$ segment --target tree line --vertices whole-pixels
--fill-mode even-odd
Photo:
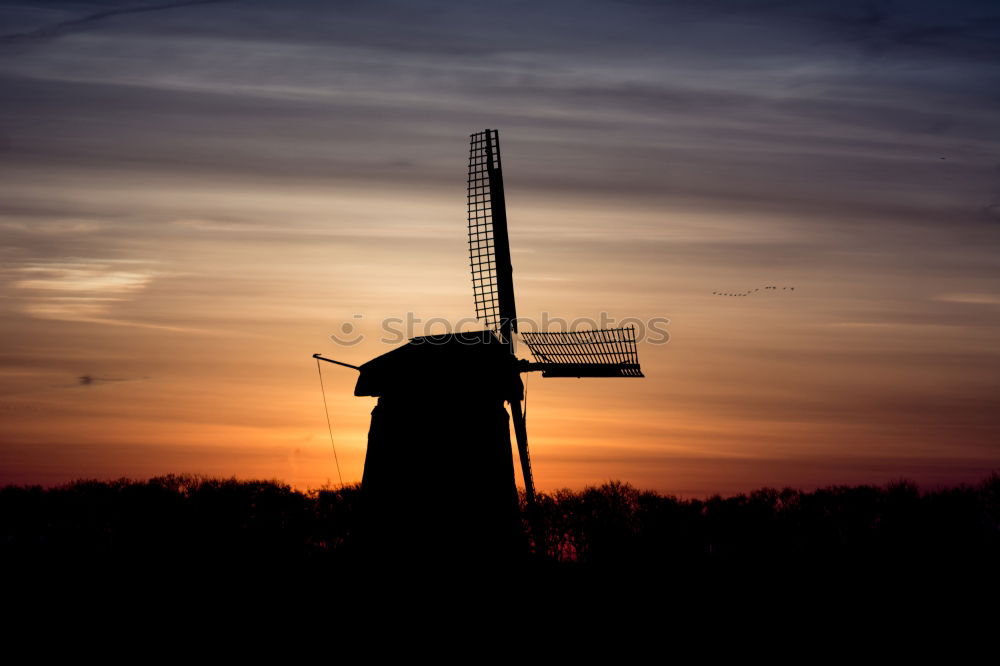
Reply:
[[[729,497],[686,499],[640,490],[624,482],[539,494],[537,515],[525,520],[526,535],[530,530],[535,558],[559,567],[698,565],[815,564],[834,562],[961,562],[965,566],[1000,561],[1000,474],[994,473],[979,483],[927,491],[903,480],[880,486],[833,486],[812,491],[766,488]],[[359,485],[299,491],[280,481],[225,479],[169,474],[145,480],[81,480],[49,488],[10,485],[0,489],[0,557],[13,558],[168,560],[189,563],[204,560],[287,560],[327,563],[350,557],[361,518],[362,496]],[[448,507],[427,507],[428,521],[447,521]]]

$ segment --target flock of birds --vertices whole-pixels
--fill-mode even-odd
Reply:
[[[771,285],[760,288],[748,289],[750,290],[735,292],[712,291],[713,295],[726,296],[736,296],[743,297],[756,294],[762,290],[767,291],[775,291],[779,290],[794,291],[796,287],[792,286],[782,286],[780,287]]]

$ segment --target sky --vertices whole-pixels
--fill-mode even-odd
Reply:
[[[470,132],[500,129],[518,315],[539,323],[543,317],[668,320],[669,341],[644,338],[638,347],[645,379],[528,379],[527,413],[535,482],[544,491],[616,480],[685,497],[741,492],[764,486],[809,488],[909,478],[927,486],[977,481],[1000,466],[1000,10],[995,2],[567,1],[358,1],[46,2],[13,0],[0,5],[0,483],[55,484],[75,479],[186,473],[280,479],[301,488],[360,481],[373,398],[353,397],[354,372],[328,364],[322,370],[340,473],[333,457],[313,352],[357,365],[401,344],[397,320],[421,319],[405,332],[418,336],[474,316],[465,235],[465,183]]]

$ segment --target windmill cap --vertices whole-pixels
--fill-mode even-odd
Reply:
[[[441,395],[448,395],[450,400],[461,399],[475,400],[488,399],[502,400],[511,394],[512,363],[513,359],[507,346],[499,340],[493,332],[488,330],[415,337],[406,344],[375,358],[360,366],[360,373],[354,392],[356,396],[400,396],[419,401],[439,399]],[[514,373],[515,384],[520,383],[519,376]]]

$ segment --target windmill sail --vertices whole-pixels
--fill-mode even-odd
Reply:
[[[643,377],[638,360],[634,326],[622,328],[580,331],[576,332],[522,332],[521,336],[535,360],[530,369],[542,371],[544,377]]]
[[[469,250],[475,305],[477,317],[503,341],[512,353],[517,329],[512,273],[499,145],[498,130],[487,130],[471,134],[467,193]],[[518,377],[518,392],[508,398],[519,452],[527,504],[533,510],[536,504],[525,421],[521,406],[523,388]]]
[[[468,178],[468,219],[469,253],[477,318],[509,345],[513,342],[512,334],[517,332],[516,317],[502,173],[497,130],[488,129],[471,135]]]

